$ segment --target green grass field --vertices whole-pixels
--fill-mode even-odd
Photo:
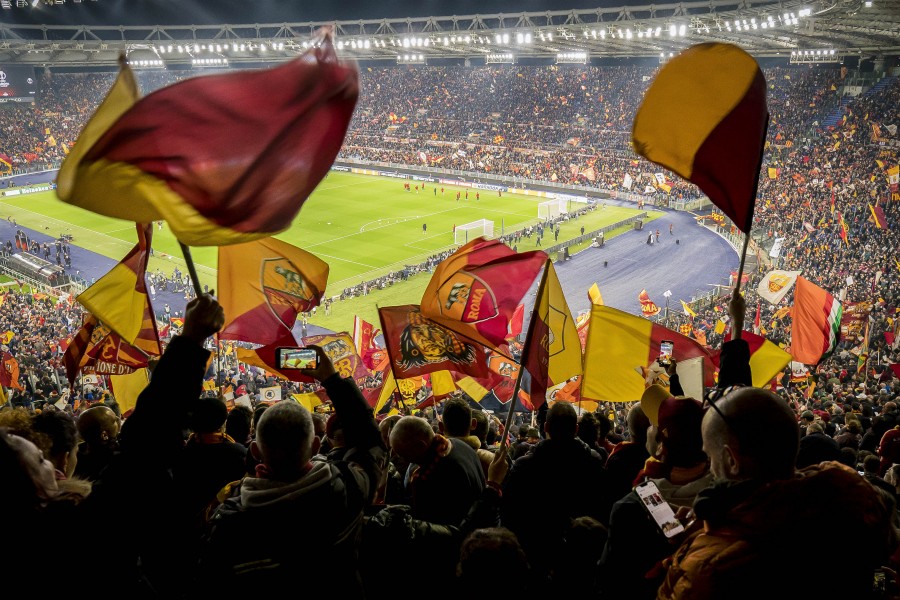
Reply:
[[[404,180],[393,180],[371,176],[332,172],[306,202],[290,229],[277,237],[317,255],[331,266],[327,295],[338,295],[345,288],[422,261],[429,256],[454,245],[453,227],[484,218],[494,221],[494,236],[501,235],[501,224],[507,232],[538,222],[537,206],[544,198],[480,191],[481,201],[475,201],[476,190],[469,190],[469,200],[456,201],[456,192],[466,190],[445,185],[444,195],[434,193],[432,183],[425,191],[408,193],[403,190]],[[0,204],[0,216],[12,215],[23,226],[55,236],[66,231],[74,236],[74,244],[114,259],[123,257],[137,241],[134,226],[128,222],[101,216],[61,202],[52,191],[4,198]],[[368,296],[334,303],[329,318],[320,310],[309,322],[340,331],[351,327],[354,313],[377,324],[376,304],[384,306],[419,302],[429,279],[424,273],[403,283],[375,291]],[[589,232],[636,214],[636,209],[609,206],[579,219],[565,223],[561,227],[559,242],[578,236],[582,225]],[[148,267],[170,273],[176,265],[184,271],[184,262],[176,239],[164,224],[163,231],[154,228],[153,246],[156,254]],[[215,247],[194,247],[192,254],[202,282],[215,289],[217,255]],[[519,251],[535,249],[533,237]],[[543,247],[554,245],[552,237],[544,236]],[[651,220],[659,214],[650,212]]]

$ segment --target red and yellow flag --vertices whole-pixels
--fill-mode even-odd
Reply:
[[[757,182],[768,117],[765,78],[756,61],[746,52],[734,45],[719,43],[705,43],[690,47],[662,67],[647,92],[634,120],[632,137],[636,152],[651,161],[666,167],[699,186],[720,209],[727,214],[740,230],[748,233],[751,228]]]
[[[145,279],[146,269],[152,237],[152,224],[137,224],[138,244],[111,270],[76,298],[81,305],[127,344],[131,345],[148,355],[157,356],[162,355],[155,318],[146,287]]]
[[[529,325],[529,339],[525,342],[528,349],[523,365],[530,375],[530,383],[526,389],[532,406],[537,409],[545,402],[547,390],[554,386],[565,384],[569,379],[581,377],[583,371],[582,356],[582,348],[574,320],[569,309],[554,267],[551,261],[547,260],[545,272]]]
[[[464,245],[437,266],[430,282],[423,295],[420,307],[422,315],[485,346],[496,349],[505,344],[512,316],[544,265],[547,255],[540,251],[517,253],[501,242],[480,237]]]
[[[869,204],[868,206],[870,210],[871,214],[871,218],[875,225],[879,229],[887,229],[888,227],[887,223],[886,216],[882,207]]]
[[[581,389],[583,398],[599,401],[625,402],[639,400],[645,389],[645,379],[641,372],[659,358],[661,340],[674,341],[673,355],[678,362],[703,356],[707,385],[712,383],[713,364],[708,351],[696,341],[648,320],[610,307],[596,305],[591,307],[590,326],[584,359],[585,371]]]
[[[845,245],[848,244],[849,235],[847,226],[842,214],[838,212],[839,235]]]
[[[319,304],[326,287],[329,269],[325,262],[306,251],[274,238],[267,238],[253,242],[220,247],[218,254],[218,285],[219,301],[225,311],[226,322],[219,336],[221,338],[269,345],[290,332],[299,313],[308,311]]]
[[[320,346],[325,354],[329,357],[335,369],[342,378],[351,377],[359,383],[370,375],[369,371],[357,351],[352,338],[346,331],[339,333],[327,334],[304,337],[301,342],[305,346],[315,345]]]
[[[641,305],[641,312],[645,317],[649,318],[658,314],[662,310],[650,299],[649,295],[644,288],[640,293],[638,299]]]
[[[124,65],[115,84],[86,126],[59,171],[57,193],[63,201],[108,216],[139,222],[166,220],[179,240],[189,245],[219,245],[239,243],[267,237],[287,229],[308,196],[327,173],[342,144],[358,95],[358,74],[356,68],[337,60],[330,31],[325,32],[318,43],[300,57],[274,68],[197,77],[173,84],[140,99],[133,73]]]
[[[136,347],[129,344],[107,326],[90,313],[85,313],[83,325],[67,348],[63,360],[69,382],[73,383],[79,371],[83,371],[107,375],[124,375],[148,366],[148,355]]]
[[[764,337],[749,331],[742,331],[740,337],[748,343],[750,354],[750,364],[753,387],[764,387],[790,363],[792,359],[791,355]],[[711,358],[718,369],[721,350],[714,350]]]
[[[386,347],[389,354],[394,375],[399,380],[443,370],[465,373],[477,377],[487,377],[489,373],[484,346],[424,316],[419,307],[414,305],[378,308]]]

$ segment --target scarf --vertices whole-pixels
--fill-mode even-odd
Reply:
[[[235,440],[227,434],[223,432],[207,433],[195,433],[197,432],[191,434],[188,440],[187,444],[194,443],[204,445],[218,444],[228,442],[235,443]]]

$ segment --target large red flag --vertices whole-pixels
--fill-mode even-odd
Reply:
[[[647,92],[634,120],[632,137],[636,152],[649,160],[672,170],[695,184],[744,232],[750,232],[755,202],[755,194],[768,119],[765,78],[757,62],[740,47],[722,43],[703,43],[688,48],[661,68]]]
[[[511,320],[522,299],[534,282],[546,260],[546,254],[540,251],[517,253],[501,242],[480,237],[462,246],[437,266],[421,301],[421,311],[424,316],[485,346],[498,350],[505,344]]]
[[[386,346],[390,356],[393,373],[398,380],[442,370],[461,372],[477,377],[487,377],[489,373],[484,346],[424,316],[416,305],[399,306],[378,308]]]
[[[237,71],[188,79],[161,89],[141,99],[132,73],[125,65],[116,83],[82,132],[59,172],[57,193],[62,200],[100,214],[143,223],[165,218],[180,241],[193,245],[226,245],[267,237],[287,229],[308,196],[327,173],[342,144],[358,95],[358,74],[355,66],[338,62],[328,29],[314,47],[295,59],[270,69]]]

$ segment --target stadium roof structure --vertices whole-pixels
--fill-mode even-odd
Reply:
[[[210,66],[277,61],[297,55],[313,44],[313,33],[323,25],[334,25],[340,53],[357,59],[420,63],[433,59],[455,58],[491,62],[514,62],[521,58],[556,58],[558,62],[586,62],[596,57],[666,57],[698,42],[734,42],[758,57],[801,55],[830,57],[831,61],[847,55],[900,55],[900,0],[826,0],[822,2],[730,0],[704,0],[687,2],[579,10],[305,23],[136,26],[0,25],[0,62],[49,66],[113,66],[123,51],[132,63],[150,67],[183,65]]]

